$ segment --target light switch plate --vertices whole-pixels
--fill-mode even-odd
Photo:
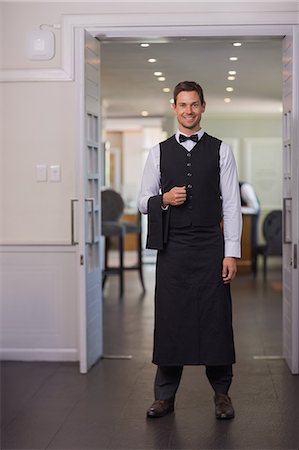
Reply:
[[[46,182],[47,180],[47,166],[44,164],[37,164],[36,167],[36,181],[39,182]]]
[[[52,182],[60,182],[61,180],[61,166],[59,165],[50,165],[49,170],[49,180]]]

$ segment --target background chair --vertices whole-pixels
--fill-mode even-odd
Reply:
[[[119,274],[120,281],[120,285],[119,293],[122,298],[124,291],[124,271],[131,270],[136,270],[138,271],[143,291],[145,290],[142,261],[142,239],[141,216],[139,212],[137,214],[137,222],[135,223],[121,220],[124,210],[124,201],[119,193],[111,189],[102,190],[101,196],[102,206],[102,234],[105,238],[105,253],[103,275],[103,287],[108,275]],[[137,263],[132,266],[124,266],[124,237],[128,234],[136,234],[137,238]],[[111,246],[112,237],[117,241],[118,259],[118,266],[114,267],[109,266],[109,250]]]
[[[257,247],[257,255],[263,255],[263,276],[265,281],[267,277],[267,258],[270,256],[282,256],[282,210],[273,210],[267,214],[263,221],[262,230],[265,241],[265,244],[259,245]]]

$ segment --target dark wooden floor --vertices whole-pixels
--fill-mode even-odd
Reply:
[[[133,272],[126,273],[126,295],[121,303],[117,297],[118,287],[116,278],[110,278],[105,289],[104,316],[105,355],[133,355],[132,359],[103,359],[85,376],[79,374],[77,364],[6,362],[2,364],[2,380],[1,449],[141,449],[239,449],[268,449],[299,450],[299,377],[291,375],[284,361],[280,358],[282,349],[280,270],[272,273],[266,285],[260,278],[256,282],[249,276],[239,276],[233,285],[234,319],[235,336],[238,360],[234,370],[234,380],[230,393],[236,409],[236,418],[232,421],[217,421],[214,416],[213,394],[204,374],[204,367],[186,367],[177,397],[175,413],[160,419],[146,420],[145,411],[152,401],[152,386],[155,368],[151,363],[153,310],[154,267],[150,265],[145,267],[147,294],[142,297],[137,274]]]

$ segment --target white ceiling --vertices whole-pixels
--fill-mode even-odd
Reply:
[[[160,117],[169,114],[173,88],[179,81],[193,80],[201,84],[204,90],[209,113],[279,113],[281,109],[282,85],[282,39],[275,37],[237,38],[242,43],[242,47],[233,47],[234,38],[221,38],[187,38],[125,41],[114,40],[102,41],[101,57],[102,96],[108,118],[140,117],[142,111],[147,110],[150,117]],[[237,70],[235,81],[227,81],[228,70]],[[161,71],[167,80],[162,82],[153,75],[154,71]],[[140,42],[150,42],[150,46],[144,49],[140,46]],[[231,94],[226,92],[226,86],[232,86],[235,91]],[[237,56],[239,61],[233,62],[229,61],[229,56]],[[170,87],[170,93],[163,93],[162,87]],[[157,58],[157,63],[148,63],[149,58]],[[232,103],[226,104],[223,99],[229,96]]]

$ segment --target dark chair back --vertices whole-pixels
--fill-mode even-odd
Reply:
[[[263,225],[263,233],[266,243],[266,247],[265,252],[267,255],[278,256],[282,255],[282,210],[274,210],[267,214],[264,220]]]
[[[106,189],[101,192],[102,210],[102,221],[104,222],[108,221],[111,222],[115,222],[119,221],[122,215],[124,210],[124,201],[119,193],[111,189]]]

